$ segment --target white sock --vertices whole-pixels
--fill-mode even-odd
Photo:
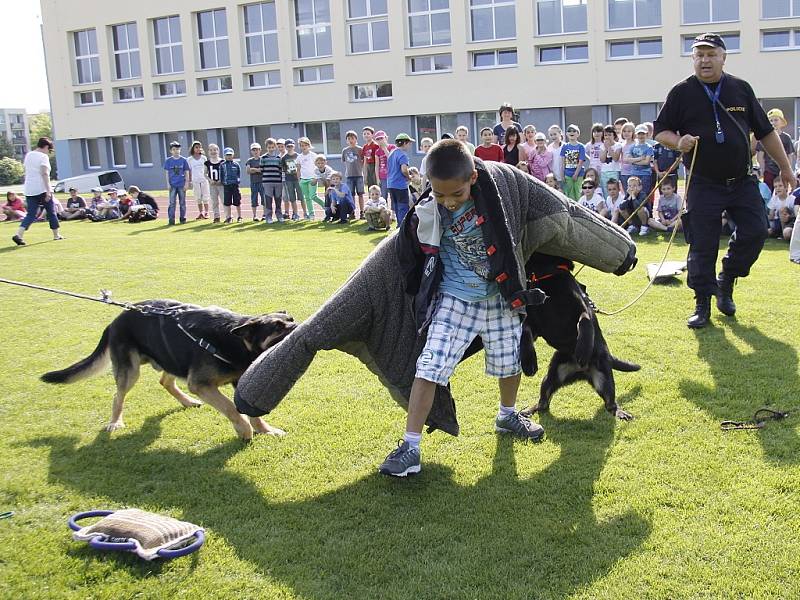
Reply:
[[[498,417],[507,417],[515,412],[515,406],[507,407],[501,404],[500,403],[498,413]]]
[[[17,231],[16,235],[20,238],[23,238],[24,234],[25,234],[26,230],[24,227],[20,226]]]
[[[408,442],[411,447],[414,448],[419,449],[421,440],[422,434],[408,431],[406,431],[403,437],[404,441]]]

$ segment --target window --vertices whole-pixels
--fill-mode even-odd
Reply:
[[[452,72],[452,54],[439,54],[435,55],[429,55],[408,57],[408,74],[418,74],[440,72]]]
[[[389,50],[389,38],[387,4],[387,0],[348,0],[347,4],[348,16],[349,50],[351,54]]]
[[[777,50],[800,49],[800,29],[796,30],[786,30],[770,30],[761,32],[762,46],[762,50],[769,51]]]
[[[295,76],[295,84],[302,84],[332,82],[334,79],[334,72],[333,65],[320,65],[322,66],[297,68],[294,70]]]
[[[477,144],[481,144],[480,135],[480,130],[486,127],[493,128],[498,120],[498,115],[496,110],[494,111],[479,111],[474,113],[474,122],[475,126],[473,129],[473,141]]]
[[[800,17],[800,0],[762,0],[762,19],[781,18]]]
[[[171,155],[169,144],[174,141],[179,141],[177,142],[182,143],[182,132],[174,131],[172,132],[164,132],[162,135],[162,141],[163,143],[162,148],[163,156],[165,159]],[[182,152],[186,151],[182,147]]]
[[[235,155],[238,155],[237,149],[239,145],[238,134],[238,128],[223,128],[221,131],[222,135],[221,139],[223,148],[230,147],[234,149]]]
[[[651,39],[629,40],[617,40],[608,42],[608,56],[609,60],[622,59],[643,58],[658,57],[662,56],[662,42],[661,38],[655,38]]]
[[[588,62],[588,44],[584,43],[580,44],[569,44],[554,46],[543,46],[537,48],[538,64],[572,63],[583,62]]]
[[[740,52],[740,36],[739,32],[732,32],[730,33],[721,33],[719,34],[724,40],[728,53],[736,53]],[[682,55],[692,55],[692,44],[694,43],[695,35],[684,35],[682,38]]]
[[[274,2],[264,2],[244,6],[245,47],[246,51],[246,64],[253,65],[275,62],[279,60],[278,40],[276,11]]]
[[[337,122],[315,123],[305,123],[305,135],[311,142],[315,152],[330,155],[340,155],[342,147],[340,124]]]
[[[156,97],[161,98],[177,97],[186,95],[186,86],[185,81],[173,81],[171,82],[167,82],[156,84]]]
[[[103,94],[101,90],[94,90],[90,91],[79,92],[76,94],[78,106],[87,106],[103,104]]]
[[[134,139],[136,147],[137,157],[139,166],[152,166],[153,163],[150,136],[148,135],[136,135]]]
[[[409,24],[409,47],[422,47],[436,45],[446,45],[451,43],[450,23],[449,0],[407,0],[407,4]]]
[[[182,50],[182,42],[179,17],[175,16],[153,19],[154,41],[154,48],[156,61],[156,74],[160,75],[183,72],[184,68]]]
[[[329,6],[329,0],[295,0],[296,45],[298,58],[308,58],[328,56],[332,55],[331,32],[331,20]]]
[[[273,70],[271,71],[264,71],[245,74],[245,85],[246,89],[262,89],[266,88],[279,87],[281,83],[280,72],[279,70]]]
[[[470,0],[470,28],[472,41],[482,41],[500,39],[510,39],[516,37],[515,4],[514,0]]]
[[[99,55],[97,46],[96,33],[96,29],[88,29],[86,30],[73,32],[73,38],[76,66],[77,80],[78,84],[96,83],[101,81],[99,62]]]
[[[472,69],[504,68],[517,66],[517,53],[516,49],[506,49],[502,50],[475,51],[471,53],[471,58],[470,63]]]
[[[439,115],[416,115],[416,134],[418,148],[418,152],[421,152],[420,140],[425,137],[431,138],[434,142],[440,139],[442,134],[446,132],[453,135],[459,124],[457,114],[443,114]]]
[[[96,169],[101,168],[100,155],[98,139],[93,138],[91,139],[85,139],[84,143],[86,166],[90,169]]]
[[[683,24],[698,24],[737,21],[739,20],[739,0],[682,0],[683,6]]]
[[[661,13],[661,0],[608,0],[608,29],[625,29],[660,26],[662,22]]]
[[[192,144],[195,140],[201,143],[204,149],[207,149],[208,145],[208,135],[207,130],[195,130],[190,132]],[[189,152],[190,148],[186,151]]]
[[[127,86],[114,88],[114,102],[130,102],[143,100],[144,96],[143,90],[143,86],[139,85]]]
[[[545,35],[587,32],[587,0],[536,0],[537,6],[537,35]]]
[[[592,118],[592,107],[584,105],[585,106],[571,106],[563,108],[564,123],[565,127],[570,124],[574,124],[578,126],[585,136],[589,139],[592,123],[594,122]]]
[[[228,92],[232,91],[232,80],[231,76],[221,76],[217,77],[198,79],[198,93],[202,95]]]
[[[248,128],[250,135],[250,142],[259,142],[263,147],[267,138],[271,137],[271,125],[264,125],[260,126],[256,126]]]
[[[112,164],[115,167],[126,167],[126,159],[124,141],[124,137],[110,137],[111,146]]]
[[[135,22],[112,26],[112,38],[114,59],[115,75],[116,79],[129,79],[141,77],[140,53],[139,48],[137,26]]]
[[[198,43],[201,69],[212,69],[230,67],[230,60],[228,44],[226,12],[224,8],[197,13]]]
[[[365,101],[387,100],[392,98],[392,82],[375,83],[357,84],[351,86],[352,94],[352,100],[360,102]]]

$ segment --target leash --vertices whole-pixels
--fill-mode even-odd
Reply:
[[[163,308],[150,305],[116,301],[111,298],[112,294],[110,290],[100,290],[100,297],[95,297],[59,289],[1,278],[0,283],[4,283],[17,286],[85,300],[97,302],[108,305],[116,306],[126,310],[136,311],[144,315],[155,315],[173,318],[177,327],[191,340],[204,350],[208,352],[221,361],[233,365],[232,361],[220,355],[215,346],[203,338],[198,338],[193,335],[178,321],[178,317],[185,310],[178,308]]]
[[[597,307],[596,312],[606,316],[614,316],[628,309],[637,303],[647,292],[654,283],[655,279],[651,279],[641,292],[628,303],[619,309],[612,311],[606,311]],[[693,148],[692,157],[687,176],[685,190],[678,211],[679,215],[683,213],[694,168],[699,140],[697,140]],[[625,220],[621,226],[624,226],[638,211],[661,184],[670,174],[673,169],[676,168],[680,161],[679,157],[661,179],[657,183],[653,188],[650,193],[629,217]],[[673,227],[666,249],[659,264],[659,271],[666,261],[668,255],[678,231],[678,227]],[[575,274],[575,277],[586,266],[582,265]]]
[[[782,420],[789,416],[790,412],[776,410],[764,407],[755,412],[752,419],[748,421],[739,421],[725,420],[720,423],[720,427],[722,431],[748,430],[761,429],[765,427],[768,421],[773,420]],[[759,416],[763,414],[763,418]]]

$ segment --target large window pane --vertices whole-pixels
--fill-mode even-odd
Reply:
[[[348,0],[348,14],[349,18],[359,18],[368,16],[368,11],[367,0]]]
[[[317,152],[323,151],[323,146],[322,123],[305,123],[305,137],[308,137],[310,142]]]
[[[662,55],[662,42],[660,38],[656,40],[639,40],[638,45],[639,55],[642,56]]]
[[[421,46],[426,46],[431,44],[431,37],[429,25],[429,20],[428,16],[410,16],[410,44],[412,47]]]
[[[495,25],[496,39],[514,38],[516,35],[515,10],[515,6],[502,6],[495,9]]]
[[[498,65],[517,65],[517,50],[504,50],[498,52]]]
[[[490,67],[495,65],[495,52],[477,52],[473,54],[473,66],[477,68],[486,67]]]
[[[373,44],[372,51],[389,50],[389,37],[388,20],[380,20],[372,23],[372,42]]]
[[[331,33],[331,28],[329,26],[323,28],[317,27],[317,34],[316,39],[318,56],[327,56],[332,54]]]
[[[558,33],[562,31],[560,7],[560,0],[537,0],[537,15],[538,31],[539,35],[544,35]]]
[[[351,52],[355,53],[368,52],[369,50],[369,23],[359,23],[350,26],[351,48]]]
[[[633,0],[609,0],[608,12],[609,16],[609,26],[611,29],[624,28],[634,28],[634,4]]]
[[[252,33],[262,31],[262,27],[261,16],[262,12],[259,4],[254,4],[252,5],[248,5],[244,7],[244,15],[245,33]]]
[[[587,31],[587,7],[586,0],[563,0],[563,21],[564,33],[571,32],[582,32]]]
[[[450,20],[449,13],[436,13],[431,15],[432,44],[449,44],[451,40],[450,33]]]
[[[791,31],[789,30],[782,31],[762,32],[763,48],[781,48],[791,46]]]
[[[710,0],[683,0],[683,22],[687,24],[694,23],[706,23],[710,21]]]
[[[634,41],[621,41],[619,42],[611,42],[609,45],[609,57],[614,58],[629,57],[634,55]]]
[[[584,44],[578,45],[567,45],[565,51],[565,60],[569,61],[588,60],[588,45]]]
[[[144,166],[153,164],[150,140],[150,135],[137,135],[135,139],[136,139],[138,158],[138,162],[140,166]]]
[[[436,126],[436,115],[418,115],[416,118],[416,139],[420,140],[425,137],[428,137],[437,142],[438,136]]]
[[[548,48],[539,48],[539,63],[556,62],[561,62],[563,59],[563,50],[561,46],[556,47]]]
[[[790,0],[762,0],[762,16],[765,18],[777,18],[790,16],[791,3]]]
[[[339,121],[335,122],[329,122],[325,124],[326,142],[326,146],[325,150],[326,154],[337,154],[341,152],[342,144]]]
[[[661,0],[635,0],[636,8],[636,27],[661,26]]]
[[[734,21],[739,20],[739,0],[712,0],[712,21],[716,22],[727,21]]]

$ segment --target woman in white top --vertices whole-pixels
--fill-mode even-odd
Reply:
[[[561,156],[561,148],[564,144],[562,131],[559,125],[555,124],[548,128],[548,135],[551,142],[548,146],[548,150],[552,151],[552,173],[554,174],[559,185],[559,189],[563,189],[563,172],[562,165],[563,159]]]
[[[187,160],[190,170],[190,182],[192,185],[194,196],[198,206],[199,215],[195,219],[207,219],[208,217],[210,198],[210,183],[206,175],[206,164],[207,158],[204,154],[201,142],[197,141],[193,141],[191,145],[190,154]]]

